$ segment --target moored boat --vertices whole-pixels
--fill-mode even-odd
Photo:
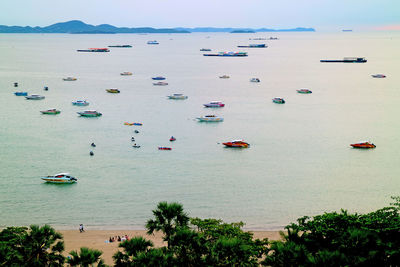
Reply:
[[[169,84],[166,82],[156,82],[158,83],[153,83],[153,85],[158,86],[165,86]]]
[[[227,75],[221,75],[223,76],[219,76],[219,78],[223,79],[227,79],[231,77]]]
[[[123,72],[119,74],[122,76],[131,76],[132,74],[132,72]]]
[[[21,92],[15,92],[13,93],[17,96],[27,96],[28,94],[28,92],[24,92],[20,91]]]
[[[243,48],[264,48],[269,47],[265,44],[251,44],[247,45],[242,45],[236,47]]]
[[[286,101],[282,98],[276,97],[272,99],[273,102],[279,104],[284,104],[285,102]]]
[[[211,102],[206,104],[202,104],[206,107],[210,107],[213,108],[215,107],[220,108],[218,107],[223,107],[226,105],[223,102],[219,101],[213,101]]]
[[[90,49],[86,49],[76,50],[79,52],[109,52],[111,51],[107,48],[88,48]]]
[[[228,57],[248,57],[247,52],[218,52],[220,53],[210,54],[203,54],[203,56],[211,56]]]
[[[142,126],[143,124],[142,123],[132,122],[133,123],[128,122],[124,122],[124,125],[133,126]]]
[[[258,78],[252,78],[251,77],[250,82],[259,83],[260,81],[260,79]]]
[[[165,80],[166,78],[162,76],[158,76],[156,77],[152,77],[152,80]]]
[[[324,60],[320,60],[320,62],[331,63],[365,63],[368,61],[365,58],[361,57],[345,57],[344,59],[340,60],[329,60],[331,59]]]
[[[207,48],[204,48],[200,49],[200,51],[212,51],[212,50]]]
[[[368,141],[362,141],[362,142],[351,144],[349,145],[352,146],[354,148],[360,148],[367,149],[374,148],[377,146],[372,143]]]
[[[75,81],[78,79],[74,77],[66,77],[68,78],[63,78],[64,81]]]
[[[78,106],[88,106],[89,104],[90,103],[85,100],[75,100],[77,101],[73,101],[72,104]]]
[[[153,41],[148,41],[147,44],[150,45],[157,45],[160,43],[155,40]]]
[[[158,150],[172,150],[172,148],[168,147],[158,147]]]
[[[43,114],[54,115],[60,114],[61,111],[56,109],[50,109],[49,110],[39,111]]]
[[[375,74],[371,75],[373,78],[386,78],[386,75],[382,74]]]
[[[34,94],[33,94],[29,96],[25,96],[26,99],[29,100],[41,100],[45,98],[45,96]]]
[[[200,122],[222,122],[224,119],[223,118],[216,115],[204,115],[206,116],[199,117],[196,119]]]
[[[60,173],[52,176],[49,176],[41,177],[41,179],[48,183],[65,184],[71,184],[77,182],[77,179],[69,174],[70,173]]]
[[[176,141],[176,138],[174,136],[170,136],[172,137],[168,140],[171,142]]]
[[[82,112],[78,112],[76,113],[83,117],[98,117],[102,116],[102,113],[100,113],[94,110],[87,110]]]
[[[120,91],[121,90],[117,89],[113,88],[115,89],[107,89],[105,90],[109,93],[120,93]]]
[[[295,91],[299,92],[297,93],[304,94],[310,94],[313,92],[311,90],[307,89],[300,89]]]
[[[107,47],[114,48],[132,48],[132,45],[111,45]]]
[[[175,94],[167,96],[169,99],[179,100],[183,100],[188,98],[189,97],[182,94]]]
[[[231,141],[223,143],[226,147],[241,148],[247,148],[251,145],[248,144],[250,143],[244,142],[244,140],[234,140],[232,141]]]

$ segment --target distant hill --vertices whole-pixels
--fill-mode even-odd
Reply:
[[[191,32],[243,32],[313,32],[317,31],[313,28],[305,28],[301,27],[286,29],[275,29],[261,28],[257,29],[247,28],[223,28],[205,27],[202,27],[198,28],[173,28],[179,30],[183,30]]]
[[[258,29],[244,28],[215,28],[211,27],[193,28],[163,28],[159,29],[148,27],[131,28],[125,27],[117,27],[107,24],[96,25],[98,26],[87,24],[78,20],[72,20],[72,21],[57,23],[46,27],[12,26],[0,25],[0,33],[62,33],[85,34],[98,34],[121,33],[179,33],[202,32],[313,32],[316,30],[312,28],[275,29],[262,28]]]
[[[83,22],[78,20],[74,20],[72,21],[57,23],[49,26],[43,27],[32,27],[28,26],[24,27],[20,26],[10,26],[0,25],[0,33],[67,33],[94,34],[117,33],[189,33],[189,31],[173,29],[158,29],[147,27],[135,28],[121,27],[117,27],[107,24],[103,24],[95,26]]]

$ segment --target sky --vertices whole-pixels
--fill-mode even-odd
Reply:
[[[141,27],[146,26],[158,28],[181,27],[202,27],[206,26],[219,27],[283,28],[304,27],[313,27],[317,29],[360,28],[369,29],[398,29],[400,22],[400,0],[239,0],[100,0],[0,0],[0,25],[37,26],[45,26],[59,22],[74,20],[81,20],[92,25],[105,24],[129,27]]]

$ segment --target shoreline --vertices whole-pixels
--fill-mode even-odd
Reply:
[[[57,232],[60,232],[63,236],[65,247],[64,255],[68,256],[71,250],[78,250],[82,247],[87,247],[93,249],[97,249],[103,252],[101,257],[107,265],[113,265],[113,261],[112,256],[117,252],[120,242],[108,243],[109,237],[121,235],[128,235],[129,239],[135,236],[141,236],[153,242],[155,247],[160,247],[166,245],[162,240],[162,233],[158,232],[153,235],[147,235],[146,230],[129,230],[125,229],[103,230],[86,230],[82,233],[80,233],[78,228],[74,230],[63,230],[59,228],[55,228]],[[270,240],[277,240],[281,239],[279,231],[249,231],[254,233],[254,238],[262,239],[267,238]]]

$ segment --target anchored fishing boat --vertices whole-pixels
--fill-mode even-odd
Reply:
[[[214,108],[224,107],[226,105],[223,102],[219,101],[212,101],[212,102],[205,104],[203,104],[205,107]]]
[[[386,78],[386,75],[382,74],[375,74],[371,75],[373,78]]]
[[[102,116],[102,113],[100,113],[94,110],[87,110],[82,112],[78,112],[76,113],[83,117],[98,117]]]
[[[158,86],[165,86],[169,84],[166,82],[156,82],[158,83],[153,83],[153,85]]]
[[[75,81],[78,79],[74,77],[66,77],[68,78],[63,78],[64,81]]]
[[[50,110],[40,111],[42,114],[52,115],[55,115],[60,114],[61,111],[56,109],[48,109]]]
[[[45,96],[34,94],[33,95],[27,96],[24,97],[28,100],[41,100],[45,98]]]
[[[250,82],[259,83],[260,81],[260,79],[258,78],[252,78],[251,77]]]
[[[196,119],[200,122],[222,122],[224,119],[223,118],[216,115],[204,115],[206,116],[199,117]]]
[[[172,150],[172,148],[168,147],[158,147],[158,150]]]
[[[89,104],[90,103],[85,100],[75,100],[77,101],[73,101],[72,104],[78,106],[88,106]]]
[[[23,92],[19,91],[21,92],[15,92],[13,93],[17,96],[27,96],[28,94],[28,92]]]
[[[299,92],[297,93],[304,94],[310,94],[313,92],[308,89],[300,89],[295,91]]]
[[[169,99],[179,100],[183,100],[188,98],[189,97],[182,94],[175,94],[167,96]]]
[[[284,104],[285,102],[286,101],[282,98],[277,97],[275,98],[274,98],[271,100],[275,103],[280,104]]]
[[[235,140],[231,141],[223,143],[226,147],[241,148],[248,148],[250,146],[249,143],[245,142],[242,140]]]
[[[227,79],[231,77],[227,75],[221,75],[223,76],[219,76],[219,78],[223,79]]]
[[[123,72],[119,74],[122,76],[131,76],[132,74],[132,72]]]
[[[120,93],[120,90],[118,89],[107,89],[105,90],[109,93]]]

